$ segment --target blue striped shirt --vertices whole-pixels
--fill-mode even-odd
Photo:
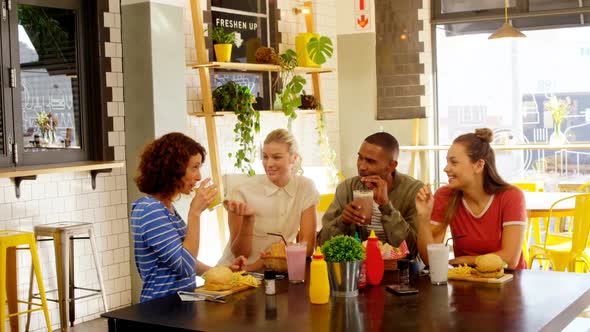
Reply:
[[[136,266],[143,281],[140,303],[146,301],[174,293],[178,290],[196,287],[195,277],[196,273],[196,258],[182,246],[186,235],[186,224],[174,209],[174,213],[170,212],[162,202],[152,197],[146,196],[133,202],[131,209],[131,230],[133,234]]]

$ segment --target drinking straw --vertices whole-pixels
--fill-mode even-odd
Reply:
[[[282,235],[283,234],[271,233],[270,232],[266,234],[270,235],[277,236],[281,238],[285,245],[286,246],[287,246],[287,242],[286,241]]]
[[[454,237],[452,237],[447,239],[445,243],[445,246],[449,246],[448,245],[449,240],[454,239],[452,240],[457,239],[458,239],[466,237],[466,235],[458,235]]]

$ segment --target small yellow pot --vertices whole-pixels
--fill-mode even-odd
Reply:
[[[320,38],[319,34],[313,33],[300,33],[295,37],[296,45],[296,50],[298,61],[299,66],[304,67],[321,67],[311,60],[307,51],[307,44],[311,38],[315,37],[316,38]]]
[[[216,59],[219,62],[230,62],[232,49],[233,44],[215,44],[214,47]]]

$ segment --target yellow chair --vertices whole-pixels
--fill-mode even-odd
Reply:
[[[535,243],[529,250],[529,267],[535,259],[548,259],[554,271],[565,271],[566,269],[570,272],[576,272],[576,263],[582,263],[585,271],[590,271],[590,249],[587,248],[588,242],[588,236],[590,232],[590,194],[580,194],[567,197],[559,200],[552,204],[549,212],[549,216],[545,221],[545,229],[548,229],[549,224],[553,208],[560,202],[569,199],[575,199],[575,211],[572,220],[572,236],[570,241],[565,241],[558,243],[553,241],[551,235],[547,233],[543,244]]]
[[[11,318],[20,315],[43,310],[48,331],[51,327],[50,321],[41,272],[35,238],[33,232],[27,232],[7,230],[2,230],[0,233],[0,305],[3,305],[0,309],[0,332],[6,331],[5,324],[7,318]],[[7,261],[12,261],[13,258],[6,256],[10,250],[21,249],[16,247],[24,245],[29,246],[26,249],[30,250],[32,263],[37,280],[38,287],[41,299],[41,304],[26,301],[16,300],[16,302],[25,304],[38,306],[40,308],[30,309],[25,311],[19,312],[15,310],[7,315],[4,305],[7,300],[8,291],[7,286],[14,287],[11,285],[7,285],[7,269],[16,269],[15,263],[10,265],[12,266],[7,267]],[[32,292],[31,288],[28,292]],[[9,302],[9,307],[12,305]]]
[[[335,195],[336,194],[331,193],[329,194],[324,194],[320,196],[320,200],[316,208],[318,212],[323,212],[327,211],[328,208],[334,199]]]
[[[577,192],[584,193],[590,193],[590,181],[579,186],[576,190]]]
[[[539,187],[536,182],[512,182],[511,184],[519,188],[524,191],[532,192],[543,191],[543,189],[540,185]]]

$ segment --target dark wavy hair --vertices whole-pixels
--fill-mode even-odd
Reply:
[[[147,194],[159,194],[171,199],[182,186],[182,178],[185,174],[190,158],[200,154],[204,163],[206,152],[203,146],[189,137],[181,133],[174,132],[165,135],[153,141],[145,147],[140,157],[140,162],[134,179],[140,191]]]
[[[497,170],[494,151],[490,145],[493,139],[493,133],[491,129],[487,128],[477,128],[474,133],[468,133],[461,135],[454,140],[452,144],[462,144],[466,149],[467,154],[471,162],[475,163],[479,160],[485,160],[483,172],[483,190],[489,195],[498,193],[512,186],[501,178]],[[454,216],[458,205],[462,196],[462,192],[458,190],[452,194],[445,217],[445,222],[449,223]]]

